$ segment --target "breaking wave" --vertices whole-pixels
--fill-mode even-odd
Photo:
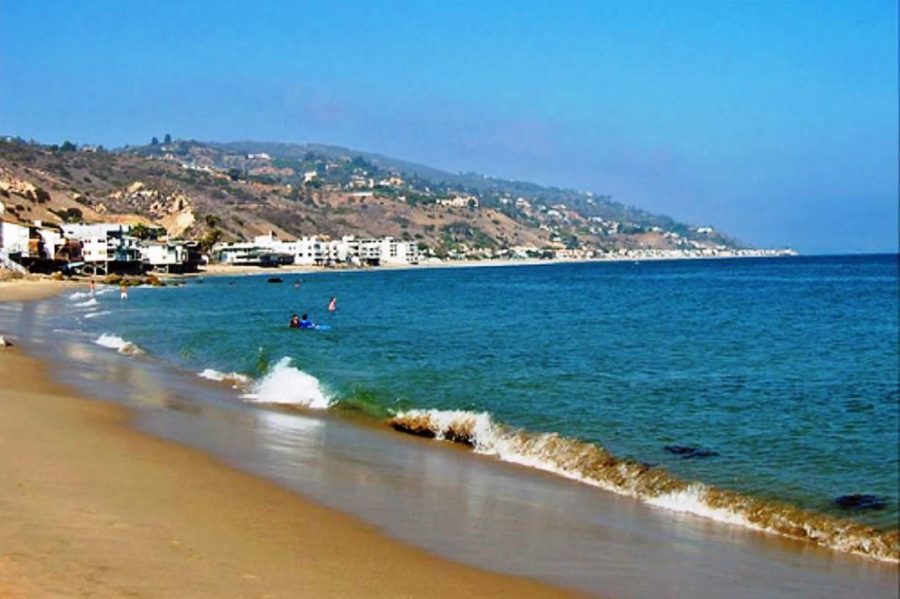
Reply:
[[[99,336],[95,342],[98,345],[117,350],[120,354],[132,356],[144,353],[143,350],[133,343],[125,340],[117,336],[104,333]]]
[[[836,550],[893,562],[900,560],[900,531],[885,532],[841,518],[811,512],[785,504],[756,498],[698,483],[680,480],[660,468],[616,457],[598,445],[550,433],[533,433],[512,429],[497,423],[485,412],[434,410],[410,410],[395,414],[388,422],[394,429],[410,434],[468,445],[477,453],[556,474],[623,495],[636,498],[658,507],[803,540]]]
[[[250,383],[250,377],[236,372],[227,373],[208,368],[200,372],[198,376],[205,379],[214,381],[227,383],[236,389],[244,389],[248,387]]]
[[[108,311],[99,311],[97,312],[93,312],[85,314],[84,313],[84,318],[93,318],[110,314],[112,312]]]
[[[322,386],[318,379],[292,366],[291,358],[284,357],[272,366],[264,376],[252,385],[250,391],[242,396],[248,400],[258,403],[300,406],[311,409],[326,409],[334,403]]]
[[[97,306],[99,302],[98,303],[97,299],[92,297],[86,301],[74,304],[76,308],[77,307],[83,307],[85,308],[90,307]]]

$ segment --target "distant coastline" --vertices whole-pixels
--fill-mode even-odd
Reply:
[[[742,250],[738,253],[714,255],[623,255],[598,258],[558,258],[540,259],[536,258],[426,261],[418,264],[387,264],[373,267],[343,266],[338,267],[305,265],[287,265],[268,267],[253,265],[236,265],[216,263],[207,264],[198,272],[185,275],[167,275],[163,278],[173,278],[207,276],[226,276],[272,274],[299,274],[329,272],[370,272],[386,270],[401,270],[427,268],[467,268],[490,267],[547,266],[566,264],[687,261],[774,258],[796,257],[802,255],[794,250]]]

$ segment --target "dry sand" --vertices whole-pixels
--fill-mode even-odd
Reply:
[[[47,366],[13,348],[0,351],[0,597],[88,596],[111,597],[413,597],[446,596],[541,597],[564,596],[566,592],[531,581],[487,572],[447,561],[388,538],[358,520],[314,504],[271,483],[225,466],[212,457],[130,430],[128,410],[112,404],[76,397],[71,390],[52,382]],[[58,293],[66,284],[19,282],[0,284],[0,300],[21,300]]]
[[[0,282],[0,302],[17,301],[25,301],[48,298],[58,294],[67,289],[76,290],[83,287],[84,292],[88,290],[87,283],[82,283],[70,281],[58,281],[50,279],[20,279],[18,280]]]

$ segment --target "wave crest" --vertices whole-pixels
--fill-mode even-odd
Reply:
[[[84,314],[84,318],[88,318],[89,319],[101,316],[107,315],[111,313],[110,311],[100,311],[96,312],[92,312]]]
[[[698,483],[691,483],[678,479],[662,469],[616,457],[601,446],[552,433],[532,433],[510,429],[493,421],[488,413],[438,410],[411,410],[395,414],[389,422],[394,429],[414,435],[459,443],[472,447],[475,452],[496,457],[501,460],[549,472],[644,501],[654,506],[794,538],[808,540],[828,548],[894,562],[900,561],[900,535],[897,531],[885,532],[844,519],[811,512],[786,504],[756,498]]]
[[[235,372],[227,373],[208,368],[198,373],[199,377],[218,382],[223,382],[230,385],[236,389],[244,389],[248,387],[251,379],[245,375]]]
[[[126,340],[118,336],[104,333],[94,342],[101,346],[116,350],[121,354],[131,356],[145,353],[142,349],[132,342]]]
[[[249,393],[245,394],[244,398],[257,403],[277,404],[301,406],[311,409],[326,409],[332,404],[332,400],[323,388],[318,379],[292,366],[291,358],[285,357],[280,360],[268,371],[264,377],[254,383]]]

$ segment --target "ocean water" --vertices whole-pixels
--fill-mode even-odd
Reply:
[[[396,430],[469,446],[474,452],[598,487],[658,508],[802,540],[833,550],[893,562],[898,556],[900,357],[897,255],[699,261],[594,263],[488,268],[385,270],[285,275],[283,284],[268,283],[266,276],[191,279],[182,287],[136,289],[125,302],[110,292],[91,300],[82,293],[70,294],[41,316],[49,326],[77,335],[122,360],[148,360],[222,387],[221,400],[385,424]],[[294,331],[286,326],[292,313],[308,313],[323,329]],[[325,310],[331,296],[337,298],[337,312]]]

